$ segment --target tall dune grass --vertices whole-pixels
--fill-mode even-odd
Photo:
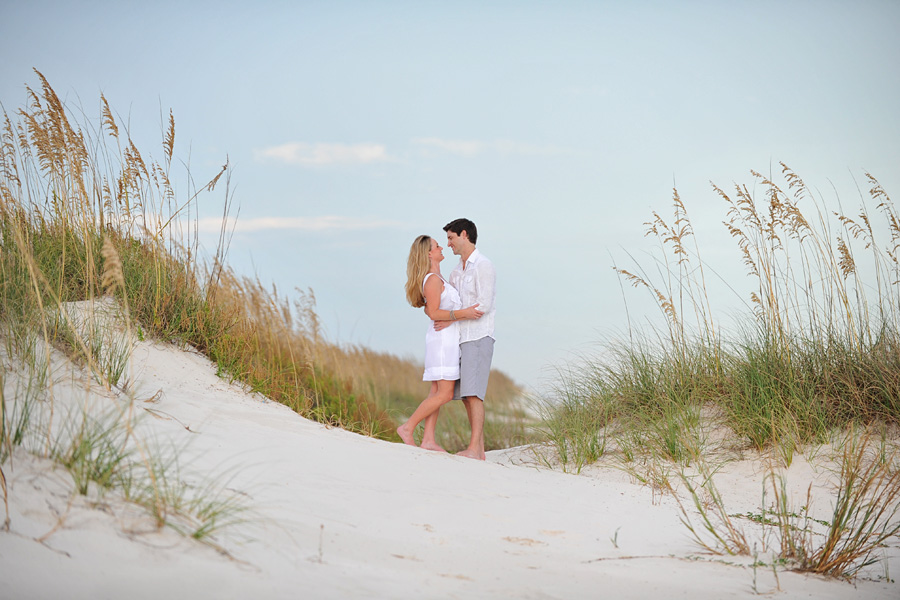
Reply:
[[[732,193],[712,185],[723,204],[723,223],[736,246],[737,268],[726,268],[728,286],[738,290],[749,280],[745,312],[739,314],[731,331],[722,328],[711,298],[711,265],[702,259],[694,227],[676,189],[673,196],[673,216],[667,220],[654,211],[645,233],[656,241],[658,251],[649,266],[614,267],[623,281],[652,294],[664,325],[648,331],[630,327],[623,337],[609,342],[602,360],[586,360],[563,369],[544,411],[543,431],[553,450],[551,458],[576,471],[614,450],[614,459],[635,476],[675,495],[688,531],[705,552],[748,555],[750,538],[727,511],[714,485],[712,459],[722,447],[769,452],[772,461],[790,466],[794,454],[808,446],[841,440],[840,475],[833,500],[834,511],[830,522],[817,522],[809,516],[809,498],[802,509],[789,505],[782,476],[769,476],[775,508],[764,508],[759,522],[778,531],[777,560],[790,568],[850,579],[878,560],[881,546],[897,536],[900,486],[897,457],[884,442],[879,455],[869,433],[859,436],[856,431],[888,430],[900,423],[900,223],[895,206],[875,177],[865,173],[866,191],[854,212],[846,213],[836,197],[831,210],[783,163],[779,182],[752,170],[754,186],[736,185]],[[681,472],[680,481],[693,501],[692,509],[680,499],[667,475],[669,471]],[[699,482],[687,477],[688,466],[699,474]],[[743,282],[731,273],[744,273]]]
[[[224,263],[229,235],[226,226],[232,203],[229,162],[207,174],[206,184],[196,185],[194,175],[178,166],[174,115],[167,116],[158,160],[141,151],[101,94],[96,121],[82,116],[92,111],[66,106],[39,72],[40,89],[27,88],[28,104],[10,115],[4,109],[0,145],[0,268],[4,282],[0,294],[0,324],[7,349],[19,356],[37,331],[41,343],[58,346],[83,362],[109,388],[120,383],[127,351],[116,352],[109,343],[97,345],[98,335],[73,336],[62,305],[112,294],[124,308],[127,319],[139,327],[140,334],[197,348],[217,363],[221,374],[289,406],[304,416],[366,434],[395,440],[395,420],[427,394],[415,362],[362,348],[337,345],[322,337],[311,289],[291,302],[258,281],[238,276]],[[502,446],[522,437],[522,415],[514,407],[522,392],[505,374],[494,372],[491,393],[505,426],[494,426],[494,440]],[[220,193],[224,224],[212,256],[201,255],[197,221],[198,202],[210,200]],[[449,418],[441,428],[448,436],[459,423]],[[116,281],[104,278],[115,263]]]
[[[257,281],[237,276],[224,262],[229,234],[225,227],[232,202],[229,163],[208,173],[206,183],[198,186],[191,171],[177,166],[175,121],[171,111],[165,124],[159,160],[141,151],[101,94],[95,121],[83,107],[67,107],[37,70],[40,89],[27,88],[28,103],[10,115],[4,108],[0,134],[0,416],[0,482],[9,527],[6,470],[17,446],[57,461],[70,471],[77,493],[117,488],[125,498],[146,508],[159,527],[168,526],[205,541],[222,526],[239,521],[246,507],[215,478],[191,492],[179,483],[177,450],[158,450],[135,435],[135,412],[129,363],[134,342],[148,337],[197,349],[218,364],[219,373],[320,422],[387,439],[396,439],[395,421],[425,394],[420,367],[412,361],[358,347],[343,347],[322,338],[311,289],[291,303]],[[61,414],[55,404],[50,375],[51,354],[58,349],[89,372],[96,383],[123,400],[101,415],[83,413]],[[508,444],[524,431],[522,414],[514,408],[522,390],[501,373],[494,373],[492,394],[503,409],[493,411],[507,420],[489,418],[487,432],[493,443]],[[208,200],[221,193],[223,226],[211,257],[200,254],[197,203]],[[443,420],[443,439],[450,449],[461,425],[458,417]]]
[[[668,221],[654,211],[645,233],[658,241],[658,252],[649,266],[614,267],[624,282],[649,292],[656,301],[665,326],[647,332],[632,328],[620,339],[609,342],[606,360],[572,365],[560,375],[543,427],[561,457],[578,467],[598,458],[599,440],[614,436],[621,446],[638,437],[641,449],[687,463],[704,437],[694,425],[700,410],[713,410],[740,440],[755,448],[776,447],[788,464],[795,448],[825,439],[831,430],[855,423],[900,422],[900,221],[893,203],[876,178],[866,172],[867,198],[860,194],[859,208],[846,214],[837,201],[831,210],[783,163],[780,182],[752,170],[755,193],[746,185],[736,185],[731,193],[712,185],[723,204],[724,225],[734,241],[741,265],[727,273],[744,272],[753,284],[745,302],[749,308],[733,331],[722,331],[709,294],[710,267],[702,258],[694,228],[677,190],[673,197],[673,216]],[[741,282],[733,277],[728,283],[739,289]]]
[[[87,344],[73,344],[66,318],[50,322],[46,315],[69,302],[101,297],[111,286],[103,281],[104,269],[114,261],[119,283],[110,289],[149,336],[191,346],[209,355],[238,379],[312,417],[370,433],[391,431],[389,418],[316,364],[307,344],[286,349],[260,319],[271,303],[271,298],[245,296],[246,289],[226,267],[215,260],[225,255],[226,233],[223,229],[214,257],[204,260],[200,255],[196,223],[188,217],[199,198],[223,185],[225,213],[231,201],[228,164],[213,172],[207,184],[195,189],[190,172],[184,175],[186,191],[178,194],[174,184],[175,121],[171,114],[163,140],[161,161],[143,156],[101,95],[99,126],[75,120],[40,73],[41,91],[28,90],[29,106],[19,110],[15,124],[5,112],[0,157],[3,178],[0,187],[0,232],[3,242],[2,266],[5,283],[0,311],[8,329],[39,327],[53,343],[68,348],[97,372],[107,361],[97,353],[98,331],[86,336]],[[109,372],[98,375],[114,386],[118,377]]]

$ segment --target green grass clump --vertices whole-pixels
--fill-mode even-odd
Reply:
[[[572,459],[578,467],[597,458],[595,439],[613,434],[627,459],[635,449],[685,464],[698,454],[704,438],[696,429],[701,410],[720,415],[736,437],[755,449],[777,448],[788,465],[797,447],[826,440],[831,431],[860,423],[900,423],[900,219],[890,198],[874,177],[868,174],[869,203],[862,199],[857,216],[828,210],[793,171],[782,164],[785,185],[752,172],[763,192],[759,198],[739,184],[732,195],[713,185],[725,205],[725,224],[752,285],[745,305],[750,309],[734,333],[721,331],[709,299],[706,271],[686,208],[676,190],[671,223],[654,212],[646,234],[658,240],[657,283],[648,275],[649,269],[615,269],[626,282],[650,292],[657,303],[665,325],[647,334],[631,328],[626,338],[610,342],[604,361],[586,360],[564,372],[547,405],[544,431],[564,463]],[[743,287],[739,281],[730,281],[732,289]]]
[[[544,461],[558,460],[564,468],[578,471],[613,449],[621,466],[640,480],[673,494],[682,510],[682,521],[702,550],[718,554],[750,554],[750,537],[726,510],[708,461],[718,448],[769,450],[773,459],[790,467],[795,452],[830,441],[835,432],[847,432],[832,520],[824,524],[809,516],[809,501],[799,512],[789,504],[783,479],[770,475],[776,501],[756,522],[777,531],[779,546],[773,565],[850,579],[877,560],[877,549],[900,532],[900,482],[896,455],[886,451],[887,442],[874,454],[869,437],[854,438],[857,426],[886,429],[900,423],[900,219],[890,198],[872,175],[866,174],[869,190],[856,215],[826,209],[794,172],[782,164],[783,185],[753,171],[763,192],[759,198],[739,184],[732,195],[713,185],[726,207],[724,222],[752,285],[735,332],[722,331],[714,315],[706,281],[708,265],[701,259],[692,224],[676,190],[671,223],[654,212],[645,232],[659,242],[653,269],[614,267],[624,281],[653,294],[665,324],[647,333],[630,327],[626,337],[608,343],[602,360],[586,359],[561,371],[553,392],[544,401],[542,432],[551,449]],[[670,472],[680,469],[680,481],[693,502],[691,508],[678,497]],[[726,281],[733,290],[743,288],[740,281]],[[689,466],[698,472],[688,477]]]
[[[105,489],[111,489],[117,486],[126,475],[124,471],[131,468],[132,462],[130,458],[132,451],[128,444],[128,429],[122,425],[118,414],[108,414],[97,418],[83,412],[80,417],[69,417],[64,422],[64,432],[54,440],[54,446],[51,450],[51,456],[68,470],[73,478],[77,492],[82,495],[87,495],[92,482]]]
[[[259,392],[287,404],[305,416],[370,434],[388,436],[394,431],[390,417],[315,358],[316,345],[324,342],[308,339],[303,330],[291,329],[294,340],[278,340],[284,324],[258,318],[279,303],[277,297],[265,293],[246,296],[247,288],[218,259],[225,255],[226,237],[224,230],[211,264],[201,259],[195,224],[183,218],[202,193],[211,193],[224,180],[226,211],[230,201],[227,164],[197,190],[188,174],[188,198],[178,198],[172,183],[175,124],[171,115],[164,138],[161,162],[145,158],[119,124],[101,95],[100,123],[76,122],[40,73],[41,91],[28,90],[29,105],[18,111],[15,124],[5,112],[0,147],[0,269],[4,279],[0,294],[0,316],[8,329],[35,329],[91,370],[108,387],[123,384],[131,339],[105,339],[89,320],[87,331],[75,336],[72,330],[86,326],[63,315],[52,321],[48,315],[64,312],[59,307],[108,295],[119,301],[127,323],[137,323],[148,336],[193,347],[220,362],[220,369]]]

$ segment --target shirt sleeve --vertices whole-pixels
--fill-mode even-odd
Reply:
[[[475,280],[476,288],[476,297],[475,302],[479,303],[478,310],[488,313],[493,309],[495,301],[496,276],[493,264],[489,261],[481,261],[476,266]]]

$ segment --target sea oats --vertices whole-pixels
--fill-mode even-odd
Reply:
[[[174,114],[170,108],[169,125],[164,141],[164,149],[167,166],[171,161],[174,151],[175,135],[175,127]]]
[[[866,239],[866,249],[871,245],[868,239],[871,233],[871,227],[865,214],[861,214],[860,216],[865,226],[861,225],[849,217],[844,216],[837,212],[833,211],[831,212],[838,220],[844,226],[854,239],[862,238]]]
[[[102,124],[109,129],[109,135],[118,140],[119,136],[119,130],[105,97],[101,92],[102,114]]]
[[[804,182],[798,175],[783,162],[779,162],[782,168],[782,172],[788,184],[788,188],[795,190],[794,197],[798,199],[809,196],[809,194]]]
[[[613,270],[622,275],[630,282],[633,287],[638,287],[643,286],[649,288],[651,288],[650,284],[641,277],[630,272],[624,269],[613,267]]]
[[[162,189],[164,198],[168,201],[173,202],[175,201],[175,192],[168,175],[164,169],[159,164],[153,163],[152,168],[154,175],[154,179],[157,183],[157,187]]]
[[[21,180],[19,179],[18,168],[16,158],[16,137],[10,120],[4,113],[4,124],[2,134],[0,137],[0,170],[4,179],[16,185],[21,185]]]
[[[114,295],[116,290],[125,288],[123,269],[119,255],[109,237],[105,237],[101,252],[104,262],[103,271],[101,279],[101,287],[107,295]]]
[[[856,268],[853,258],[843,238],[838,237],[837,242],[837,247],[839,255],[839,263],[841,271],[845,279],[851,274],[855,272]]]
[[[218,173],[204,188],[208,191],[213,191],[217,183],[221,177],[225,174],[228,169],[229,164],[226,162]]]

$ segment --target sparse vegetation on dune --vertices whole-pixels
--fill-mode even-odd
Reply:
[[[701,481],[680,477],[701,516],[697,526],[685,509],[686,524],[704,548],[747,554],[748,542],[730,520],[712,481],[711,456],[726,448],[766,453],[783,466],[790,466],[795,452],[831,442],[837,433],[843,448],[869,447],[844,435],[858,427],[886,431],[900,423],[900,219],[890,198],[874,176],[865,173],[869,200],[861,196],[857,215],[830,210],[788,166],[780,165],[784,184],[752,171],[760,195],[739,184],[732,193],[712,185],[724,204],[724,222],[752,284],[746,304],[750,308],[733,333],[721,330],[708,292],[709,265],[702,260],[692,223],[677,190],[673,198],[674,215],[669,222],[654,211],[645,234],[657,240],[659,253],[650,267],[614,268],[623,281],[653,294],[665,325],[648,333],[632,327],[624,337],[608,342],[604,361],[588,359],[562,370],[550,399],[544,404],[543,432],[551,450],[543,455],[544,462],[558,461],[564,469],[578,471],[610,452],[627,471],[665,491],[675,491],[671,472],[696,467]],[[877,468],[855,450],[844,453],[837,499],[845,512],[835,515],[827,547],[818,548],[811,537],[794,535],[787,504],[780,508],[783,558],[797,568],[839,576],[854,576],[870,559],[875,547],[898,532],[898,454],[890,452]],[[848,540],[847,530],[860,531]],[[726,283],[741,286],[733,277]]]
[[[900,219],[892,202],[875,178],[866,173],[872,207],[862,200],[857,217],[828,210],[787,166],[783,166],[784,186],[758,173],[752,173],[764,191],[758,199],[740,184],[733,195],[713,186],[725,203],[726,225],[736,243],[747,274],[756,282],[746,304],[752,308],[738,332],[721,332],[707,293],[708,266],[703,262],[685,206],[676,191],[671,225],[655,212],[646,233],[659,241],[660,254],[653,268],[660,267],[661,282],[652,281],[647,269],[615,269],[625,281],[651,292],[665,319],[665,327],[649,334],[631,330],[626,338],[610,342],[607,361],[576,364],[559,376],[554,407],[545,424],[549,435],[577,465],[596,457],[596,442],[586,434],[612,424],[619,438],[642,431],[643,445],[677,461],[689,460],[703,440],[695,424],[700,410],[712,407],[736,436],[758,450],[775,446],[789,459],[792,447],[824,441],[831,431],[855,424],[900,423]]]
[[[422,381],[422,366],[416,361],[358,346],[337,345],[326,340],[320,329],[314,291],[297,289],[297,298],[291,301],[264,287],[259,281],[238,277],[229,271],[223,271],[217,293],[217,304],[242,317],[224,337],[222,347],[215,346],[210,354],[224,373],[249,384],[255,390],[317,420],[386,439],[395,439],[395,422],[402,422],[428,392],[428,383]],[[520,406],[521,389],[503,373],[494,370],[488,393],[492,401],[487,424],[493,447],[505,447],[524,442],[526,417]],[[450,450],[462,449],[469,443],[462,430],[468,426],[463,407],[452,407],[444,412],[438,427],[439,440]],[[340,410],[335,410],[329,397],[337,397]],[[306,390],[305,395],[298,396],[298,391]],[[241,345],[235,348],[234,339]]]
[[[764,485],[775,503],[751,519],[767,528],[762,541],[786,566],[850,579],[877,558],[878,549],[899,534],[900,465],[891,434],[900,420],[900,225],[894,205],[875,178],[866,174],[868,196],[854,216],[828,210],[791,170],[783,166],[783,184],[753,172],[762,193],[758,198],[742,185],[732,193],[713,187],[724,203],[725,225],[753,282],[743,328],[730,335],[720,329],[707,290],[708,273],[682,199],[675,192],[673,221],[654,213],[646,232],[660,243],[654,268],[615,268],[624,281],[651,292],[665,321],[661,329],[642,334],[635,329],[609,346],[605,362],[587,360],[560,373],[537,430],[521,404],[522,390],[500,371],[492,373],[485,435],[489,450],[540,441],[534,450],[543,461],[575,472],[611,454],[619,466],[663,493],[678,493],[686,526],[703,549],[729,554],[756,552],[739,516],[729,514],[713,482],[721,452],[767,452],[773,465]],[[428,391],[416,361],[330,341],[321,333],[313,290],[298,290],[292,301],[255,279],[237,276],[224,262],[229,232],[223,228],[213,257],[201,258],[194,203],[221,192],[226,216],[231,203],[228,162],[199,187],[186,172],[182,190],[176,187],[175,122],[170,113],[158,162],[139,151],[101,95],[97,124],[75,119],[40,73],[41,86],[14,115],[3,113],[0,150],[0,489],[7,501],[6,473],[18,447],[57,461],[70,472],[77,494],[117,492],[146,511],[157,527],[169,526],[208,543],[219,528],[242,519],[246,508],[219,478],[186,488],[178,475],[178,452],[140,438],[129,362],[135,342],[152,338],[197,349],[216,363],[219,373],[314,420],[387,440]],[[807,505],[795,508],[775,467],[789,467],[796,453],[836,440],[840,470],[833,515],[826,521],[813,519]],[[111,404],[98,414],[57,409],[51,367],[61,354],[90,374],[84,384],[107,394]],[[450,451],[465,447],[469,431],[464,409],[457,402],[443,409],[438,440]]]
[[[361,348],[339,346],[326,340],[320,331],[312,289],[290,302],[258,281],[238,276],[220,261],[226,252],[228,232],[223,228],[214,257],[201,258],[196,225],[187,217],[198,199],[224,186],[224,212],[230,208],[229,169],[227,163],[198,189],[187,172],[187,194],[177,194],[174,185],[175,120],[170,113],[162,145],[162,162],[146,158],[119,124],[105,99],[101,95],[100,126],[76,122],[41,74],[41,92],[29,90],[30,106],[19,110],[16,124],[4,113],[2,168],[2,217],[5,281],[2,311],[8,322],[25,323],[24,314],[40,322],[42,309],[103,295],[103,268],[115,261],[120,282],[112,291],[126,303],[131,316],[148,336],[189,345],[212,357],[226,374],[314,419],[377,436],[392,437],[394,429],[389,413],[404,410],[411,399],[417,402],[426,392],[413,361]],[[503,373],[497,373],[492,391],[501,405],[511,405],[521,392]],[[53,341],[61,341],[63,322],[46,324]],[[81,349],[89,363],[94,355],[88,347]]]
[[[169,453],[155,452],[136,438],[128,364],[134,341],[152,338],[195,348],[217,363],[220,376],[235,380],[309,418],[372,436],[395,439],[395,420],[427,393],[420,366],[408,360],[358,347],[342,347],[323,338],[311,289],[290,302],[256,280],[239,277],[224,262],[229,234],[224,224],[212,257],[201,256],[196,215],[199,200],[221,193],[224,217],[232,204],[229,163],[208,174],[208,182],[198,186],[177,159],[175,119],[170,112],[164,129],[159,160],[140,150],[102,95],[94,122],[83,107],[67,107],[39,72],[40,89],[27,88],[28,104],[11,114],[4,109],[0,143],[0,337],[4,349],[0,392],[0,484],[16,445],[55,459],[69,468],[80,492],[93,485],[116,487],[157,516],[159,524],[172,525],[201,538],[240,512],[231,498],[183,497],[179,488],[166,485],[165,467],[172,464]],[[92,374],[95,383],[125,402],[114,414],[62,416],[64,426],[52,428],[62,415],[54,414],[53,391],[48,382],[51,352],[59,350]],[[521,391],[511,380],[496,372],[492,390],[500,418],[489,421],[489,434],[501,444],[522,438],[522,414],[515,409]],[[458,414],[439,427],[448,449],[460,449]]]

